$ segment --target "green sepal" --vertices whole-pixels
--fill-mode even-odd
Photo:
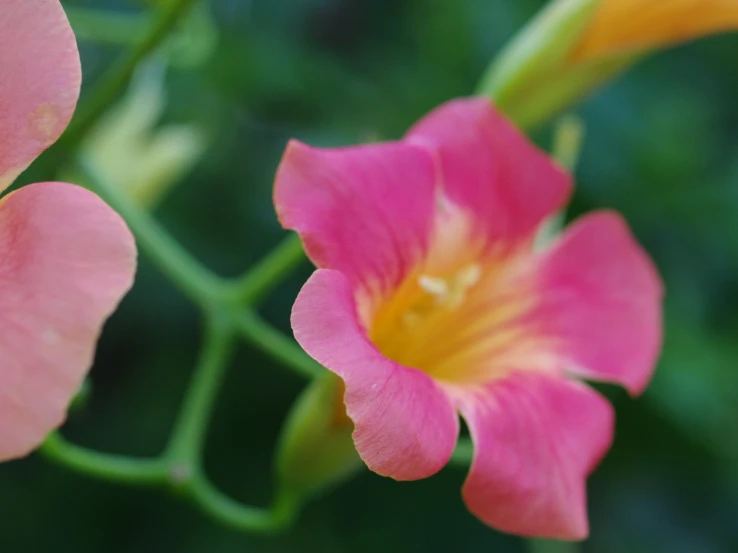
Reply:
[[[572,55],[593,17],[600,0],[556,0],[549,4],[524,28],[512,40],[492,63],[483,78],[477,93],[491,98],[497,106],[522,128],[530,128],[545,122],[584,98],[596,88],[614,77],[641,57],[643,52],[614,55],[581,62]]]
[[[327,371],[309,385],[295,403],[286,421],[280,441],[277,459],[278,486],[291,494],[305,499],[340,483],[358,471],[364,465],[354,447],[352,437],[353,425],[346,415],[343,403],[343,384],[337,376]]]
[[[519,32],[492,63],[484,76],[478,89],[478,94],[490,96],[499,105],[504,105],[516,96],[520,90],[528,87],[531,81],[538,80],[539,75],[559,66],[575,46],[592,18],[600,0],[558,0],[550,3]]]

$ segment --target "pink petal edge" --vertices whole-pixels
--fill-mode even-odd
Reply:
[[[8,187],[23,170],[42,152],[57,140],[67,126],[73,114],[79,94],[81,81],[81,67],[75,38],[60,2],[56,0],[3,0],[0,21],[0,73],[3,77],[0,98],[0,192]]]
[[[475,449],[474,459],[462,492],[468,508],[485,523],[501,531],[526,536],[580,541],[588,536],[588,522],[586,508],[586,478],[609,448],[613,437],[614,413],[609,403],[593,390],[578,382],[522,371],[482,389],[464,391],[457,396],[460,410],[469,427]]]
[[[458,438],[459,422],[450,398],[432,379],[420,371],[404,367],[384,357],[369,341],[359,322],[350,281],[341,272],[330,270],[317,270],[303,287],[293,307],[292,324],[297,341],[312,357],[342,378],[346,386],[345,402],[348,415],[355,424],[354,441],[360,455],[371,470],[398,480],[414,480],[428,477],[440,470],[449,460]]]
[[[63,183],[43,183],[24,187],[0,200],[0,268],[2,287],[0,296],[0,461],[24,456],[41,444],[48,433],[62,424],[69,404],[76,393],[92,363],[96,343],[103,324],[132,284],[136,265],[136,251],[133,237],[120,217],[94,194],[80,187]]]
[[[422,145],[435,155],[440,173],[444,192],[450,200],[475,214],[479,225],[485,228],[491,242],[514,243],[531,239],[542,221],[562,208],[568,200],[572,187],[571,177],[554,163],[547,154],[537,148],[497,110],[487,98],[476,97],[455,100],[445,103],[420,120],[409,132],[404,140],[408,143]]]
[[[398,143],[391,143],[336,149],[311,148],[296,141],[290,141],[276,176],[274,197],[280,220],[286,228],[296,230],[300,235],[308,253],[318,267],[340,270],[356,284],[377,281],[388,287],[395,286],[427,247],[434,213],[434,188],[435,178],[431,159],[422,149]]]
[[[641,246],[634,239],[622,217],[614,212],[601,211],[586,215],[571,225],[550,249],[542,253],[538,269],[543,301],[536,316],[547,325],[549,333],[562,343],[562,354],[567,363],[564,368],[585,378],[620,383],[634,395],[641,394],[653,374],[661,347],[663,286],[655,266]]]

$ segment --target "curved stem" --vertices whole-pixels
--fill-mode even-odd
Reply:
[[[50,435],[39,450],[43,455],[52,460],[86,474],[106,480],[129,484],[148,485],[153,486],[162,484],[167,476],[167,464],[161,459],[138,459],[130,457],[100,453],[67,442],[59,432]]]
[[[176,425],[166,455],[157,459],[141,459],[97,453],[69,443],[59,433],[51,434],[40,450],[50,459],[86,474],[106,480],[132,484],[158,486],[168,484],[192,498],[200,508],[218,522],[238,530],[259,533],[272,533],[285,529],[294,521],[300,505],[297,498],[282,491],[278,493],[272,506],[266,510],[242,504],[220,492],[204,475],[202,467],[202,454],[208,426],[217,394],[235,344],[233,332],[235,325],[228,312],[216,311],[209,313],[202,353]]]
[[[277,532],[286,528],[293,522],[299,506],[294,498],[283,495],[278,495],[270,509],[262,509],[246,505],[232,499],[222,493],[205,478],[195,478],[192,482],[191,495],[213,519],[232,528],[237,530],[261,533],[270,533]]]
[[[307,378],[314,378],[322,374],[323,368],[303,351],[294,340],[289,338],[262,319],[252,310],[246,309],[237,319],[238,328],[244,338],[253,345]]]
[[[261,261],[243,276],[232,283],[232,295],[235,302],[242,305],[253,305],[267,295],[290,273],[301,263],[306,259],[302,243],[298,235],[294,234],[285,239]]]
[[[233,324],[227,314],[216,312],[209,315],[202,355],[182,409],[182,414],[175,427],[166,458],[169,465],[169,476],[172,483],[186,491],[202,509],[217,521],[236,529],[254,532],[273,532],[283,529],[294,520],[298,505],[294,499],[283,494],[278,495],[272,508],[267,510],[242,504],[221,493],[204,475],[202,467],[202,453],[208,425],[211,418],[214,404],[229,360],[234,350]]]
[[[185,294],[202,307],[208,308],[217,303],[217,296],[223,285],[223,281],[205,268],[165,231],[149,214],[138,207],[127,195],[121,187],[109,182],[96,173],[91,165],[80,160],[79,167],[91,188],[96,192],[115,210],[121,215],[136,236],[138,244],[148,255],[151,261]]]
[[[145,35],[128,50],[122,56],[100,79],[94,90],[90,94],[83,107],[78,112],[61,141],[64,148],[69,152],[80,142],[82,138],[104,112],[108,106],[122,94],[129,82],[138,64],[161,44],[170,31],[192,6],[195,0],[169,0],[162,3]]]
[[[213,408],[226,368],[235,348],[232,326],[225,315],[217,312],[209,315],[207,322],[206,333],[201,355],[181,411],[181,415],[176,423],[166,456],[170,464],[173,479],[187,481],[190,475],[198,472],[208,424],[211,418]]]

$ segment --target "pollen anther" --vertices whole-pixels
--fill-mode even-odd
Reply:
[[[451,308],[457,308],[463,303],[467,296],[468,291],[479,282],[482,274],[481,266],[478,264],[473,264],[464,268],[457,273],[454,278],[450,293],[447,298],[447,305]]]
[[[441,278],[429,276],[430,275],[421,275],[418,279],[419,286],[427,293],[440,299],[446,298],[450,291],[447,281]]]
[[[434,297],[438,305],[455,308],[462,304],[466,297],[468,290],[478,283],[482,274],[482,270],[480,264],[472,264],[462,269],[455,274],[450,281],[442,278],[425,275],[421,275],[418,279],[419,286],[427,293]]]

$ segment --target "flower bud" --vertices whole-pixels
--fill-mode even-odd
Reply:
[[[483,79],[479,93],[491,97],[497,105],[521,126],[530,127],[546,121],[582,98],[655,49],[665,47],[704,35],[738,28],[738,1],[729,0],[553,0],[518,34],[493,63]]]
[[[303,498],[317,493],[346,479],[363,465],[354,447],[352,439],[353,424],[346,414],[343,398],[344,388],[342,380],[326,370],[326,374],[317,379],[305,390],[292,409],[282,434],[277,461],[278,484],[283,490]]]

